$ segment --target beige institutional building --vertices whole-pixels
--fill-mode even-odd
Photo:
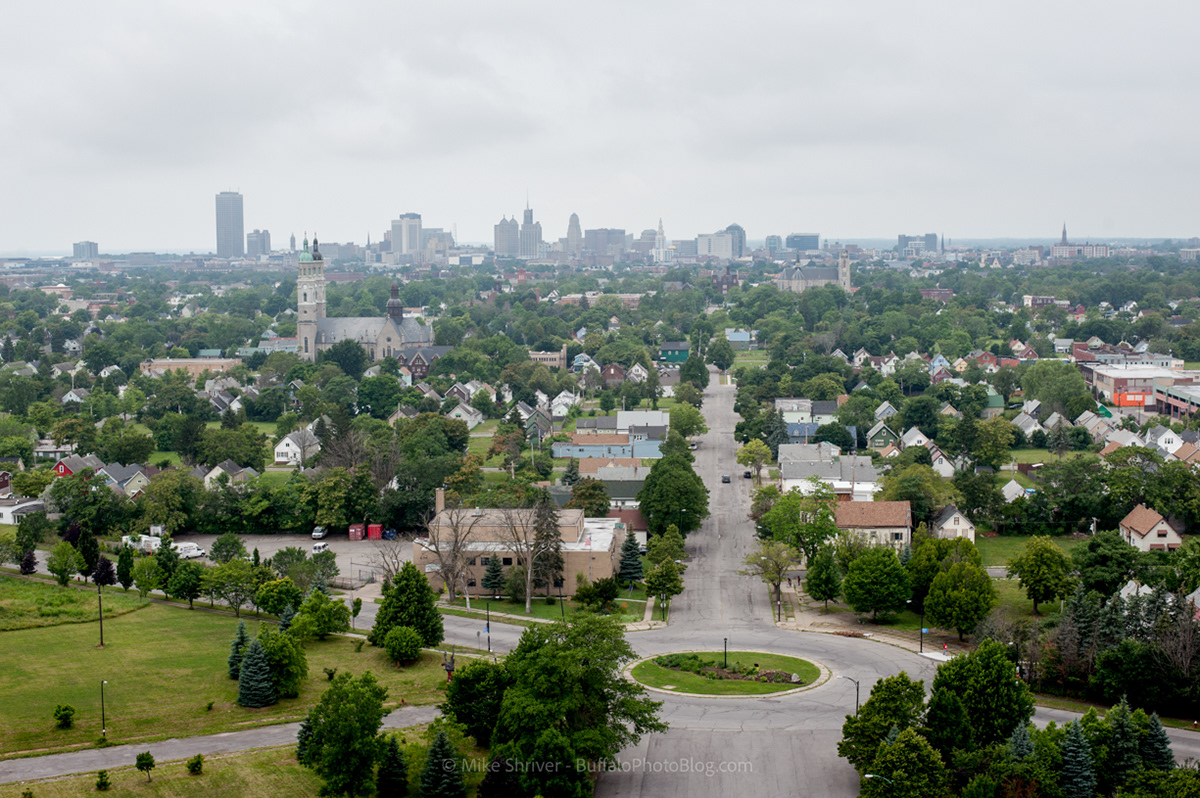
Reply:
[[[461,593],[464,589],[472,595],[483,595],[482,579],[491,558],[498,557],[506,569],[519,561],[510,541],[515,527],[520,538],[533,541],[533,509],[506,509],[443,508],[442,494],[439,489],[437,514],[430,523],[428,536],[414,540],[413,562],[427,577],[434,590],[444,589],[445,585],[437,552],[440,546],[453,545],[451,541],[458,540],[465,549],[466,567],[457,591]],[[562,589],[565,596],[574,594],[580,574],[591,582],[612,576],[619,570],[619,553],[627,533],[625,524],[614,518],[586,518],[581,510],[563,509],[559,511],[559,529],[564,563]]]

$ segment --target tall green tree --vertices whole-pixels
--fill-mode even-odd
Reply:
[[[643,577],[644,572],[638,542],[631,532],[626,536],[621,549],[618,574],[619,578],[627,582],[630,587]]]
[[[180,564],[167,582],[166,591],[167,595],[176,599],[186,599],[189,603],[189,609],[193,609],[193,601],[201,595],[203,567],[197,563],[189,561]]]
[[[764,465],[770,460],[771,454],[770,449],[763,441],[755,439],[748,442],[737,451],[736,458],[738,464],[753,470],[756,484],[761,485],[761,471]]]
[[[306,718],[302,750],[297,753],[301,764],[314,770],[325,782],[322,793],[328,795],[366,796],[370,793],[375,762],[379,751],[378,733],[385,714],[384,704],[388,690],[380,685],[369,671],[356,678],[345,672],[339,673]]]
[[[490,591],[493,596],[499,596],[505,587],[506,579],[503,569],[501,557],[491,556],[488,560],[482,580],[482,586],[485,591]]]
[[[1086,591],[1095,591],[1104,597],[1113,596],[1134,574],[1134,567],[1137,557],[1137,550],[1127,543],[1116,530],[1099,531],[1071,553],[1071,561],[1078,573],[1080,582]]]
[[[493,754],[518,764],[545,760],[544,744],[555,742],[556,759],[589,763],[611,763],[618,752],[636,744],[644,734],[665,731],[667,727],[657,716],[661,703],[648,699],[643,688],[621,677],[622,668],[636,657],[616,619],[585,613],[576,615],[572,623],[538,624],[527,628],[506,663],[512,682],[505,692],[492,741]],[[585,768],[571,768],[567,774],[549,774],[530,767],[520,777],[526,794],[540,793],[544,778],[563,776],[574,779],[578,790],[585,790],[590,783]],[[553,742],[543,737],[549,729],[556,733]]]
[[[396,734],[389,734],[383,740],[380,747],[379,763],[377,768],[375,785],[377,798],[402,798],[408,794],[408,770],[407,761]]]
[[[238,680],[238,704],[245,707],[258,708],[272,705],[277,703],[278,698],[268,659],[262,644],[257,638],[250,642],[240,666]]]
[[[726,371],[733,365],[735,358],[735,354],[730,342],[723,336],[719,336],[712,344],[709,348],[707,355],[709,362],[722,371]]]
[[[845,758],[861,773],[874,761],[880,745],[894,726],[899,731],[920,726],[924,712],[924,688],[921,681],[912,679],[903,671],[897,675],[879,679],[872,688],[869,698],[855,715],[847,715],[842,728],[842,739],[838,744],[838,754]]]
[[[230,679],[238,679],[244,655],[250,641],[244,620],[240,620],[234,637],[230,645],[230,654],[227,660],[227,669]]]
[[[117,579],[125,591],[128,591],[129,587],[133,585],[134,552],[130,546],[126,545],[121,547],[118,557],[117,566]]]
[[[610,498],[606,487],[602,481],[591,477],[581,477],[572,488],[571,499],[566,503],[565,508],[583,510],[585,517],[598,518],[606,517],[611,506]]]
[[[895,551],[890,548],[880,546],[870,548],[850,564],[842,585],[847,602],[857,613],[870,612],[873,619],[877,619],[881,611],[886,614],[901,610],[911,595],[908,573],[901,564]]]
[[[328,634],[348,631],[350,627],[350,608],[340,600],[335,600],[319,590],[313,590],[299,607],[290,627],[290,633],[298,639],[305,640],[313,637],[323,641]]]
[[[991,639],[983,641],[975,651],[955,658],[940,665],[933,683],[933,690],[946,689],[956,694],[962,702],[971,724],[974,743],[980,747],[1006,741],[1016,726],[1028,722],[1033,713],[1033,700],[1027,684],[1018,678],[1013,663],[1008,657],[1007,646]]]
[[[961,700],[954,692],[944,689],[933,691],[927,708],[923,733],[933,747],[941,753],[945,761],[950,761],[950,755],[954,749],[971,749],[971,733],[969,719]]]
[[[814,558],[818,549],[837,534],[835,515],[837,499],[830,487],[814,478],[808,489],[793,488],[779,497],[762,517],[761,524],[770,534],[773,540],[789,544],[802,554],[805,563]]]
[[[212,560],[220,564],[225,564],[236,558],[243,558],[247,552],[244,544],[239,535],[233,532],[226,532],[217,538],[210,547],[209,555]]]
[[[709,493],[702,480],[684,458],[677,456],[667,456],[655,461],[637,497],[642,514],[646,517],[649,534],[658,535],[665,531],[668,525],[675,524],[683,535],[699,528],[702,521],[709,516]]]
[[[841,595],[842,587],[842,575],[834,557],[833,549],[827,545],[818,550],[817,554],[810,563],[806,572],[805,590],[813,600],[823,601],[828,611],[828,601],[837,599]]]
[[[770,588],[775,604],[781,603],[781,585],[785,578],[798,564],[797,551],[789,544],[776,541],[762,541],[743,558],[744,568],[738,573],[758,577]]]
[[[708,370],[702,358],[693,353],[680,367],[680,381],[690,383],[702,391],[708,386],[710,378]]]
[[[447,685],[445,701],[439,707],[442,713],[464,727],[467,733],[482,747],[489,747],[493,730],[499,717],[504,694],[512,680],[506,666],[485,660],[474,660],[455,671],[454,677]]]
[[[1170,770],[1176,767],[1175,758],[1171,748],[1170,743],[1157,713],[1152,713],[1149,726],[1141,736],[1141,756],[1144,766],[1149,769]]]
[[[1058,598],[1065,598],[1073,588],[1070,573],[1070,562],[1062,551],[1047,536],[1033,536],[1018,555],[1010,560],[1008,566],[1010,578],[1015,575],[1033,604],[1034,613],[1038,613],[1038,603]]]
[[[1064,798],[1094,798],[1096,790],[1096,779],[1090,746],[1082,730],[1080,722],[1067,723],[1065,736],[1061,747],[1062,763],[1060,774],[1060,786]]]
[[[271,677],[278,696],[284,698],[294,698],[298,696],[308,674],[307,658],[303,646],[298,639],[282,630],[264,626],[260,630],[257,640],[262,646],[268,661]]]
[[[934,578],[924,607],[931,623],[942,628],[954,628],[962,641],[965,634],[973,632],[978,625],[990,612],[996,601],[996,592],[991,579],[981,567],[966,562],[957,562]]]
[[[689,404],[678,404],[670,410],[670,429],[679,432],[684,438],[688,438],[706,433],[708,429],[703,415],[697,408]]]
[[[913,728],[902,730],[893,742],[882,746],[870,767],[871,773],[882,778],[863,779],[860,795],[866,798],[950,798],[949,774],[941,756],[926,739]]]
[[[379,646],[388,632],[396,626],[406,626],[416,629],[422,636],[426,647],[435,647],[445,638],[441,615],[437,612],[435,596],[426,578],[413,563],[407,561],[398,574],[394,584],[387,580],[382,583],[383,600],[377,612],[376,619],[368,638],[372,645]]]

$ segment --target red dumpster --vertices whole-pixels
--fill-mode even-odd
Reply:
[[[349,539],[352,541],[360,541],[364,539],[365,535],[365,525],[360,523],[358,524],[354,524],[349,527]]]
[[[381,540],[383,527],[382,524],[371,524],[367,526],[368,538],[370,540]]]

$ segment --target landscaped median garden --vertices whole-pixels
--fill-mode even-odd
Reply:
[[[630,670],[633,679],[649,687],[684,694],[702,694],[726,696],[772,694],[814,685],[821,678],[821,668],[807,660],[783,655],[760,652],[734,651],[729,652],[715,651],[711,652],[687,652],[668,654],[644,660]]]

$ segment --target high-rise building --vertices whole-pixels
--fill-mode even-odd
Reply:
[[[670,261],[670,249],[667,242],[661,217],[660,219],[656,234],[653,255],[654,263],[666,263]]]
[[[731,258],[741,258],[745,254],[746,246],[746,235],[744,229],[739,225],[735,223],[727,227],[725,232],[729,234],[731,238]]]
[[[243,196],[236,192],[222,192],[216,195],[216,216],[217,256],[221,258],[232,258],[244,256],[244,241]]]
[[[565,250],[570,255],[578,255],[582,249],[583,243],[583,236],[578,216],[576,213],[572,213],[569,219]]]
[[[77,260],[95,260],[98,256],[98,243],[90,241],[82,241],[73,244],[73,258]]]
[[[820,238],[819,234],[790,234],[786,237],[785,244],[787,249],[801,252],[820,249]]]
[[[494,226],[494,253],[496,258],[517,258],[520,251],[520,229],[519,224],[515,217],[510,220],[506,216]]]
[[[765,247],[770,254],[782,251],[784,249],[784,245],[782,237],[775,235],[768,235],[765,240]]]
[[[590,229],[584,232],[583,250],[599,255],[618,257],[625,251],[626,234],[624,229],[598,228],[600,229]]]
[[[702,234],[696,237],[697,256],[702,258],[733,259],[735,236],[727,231],[721,231],[713,234]]]
[[[519,233],[519,257],[523,259],[537,259],[541,254],[542,239],[541,224],[533,220],[533,209],[526,207]]]
[[[410,256],[422,250],[423,248],[421,215],[417,213],[405,213],[392,222],[392,251],[402,256]]]
[[[256,229],[246,235],[246,254],[250,257],[256,257],[262,255],[270,255],[271,251],[270,233],[266,230],[260,230]]]
[[[296,249],[296,238],[293,232],[290,236],[290,243],[289,250],[294,252]]]
[[[897,249],[902,256],[917,256],[923,253],[936,253],[938,249],[938,234],[932,233],[918,236],[899,235]]]

